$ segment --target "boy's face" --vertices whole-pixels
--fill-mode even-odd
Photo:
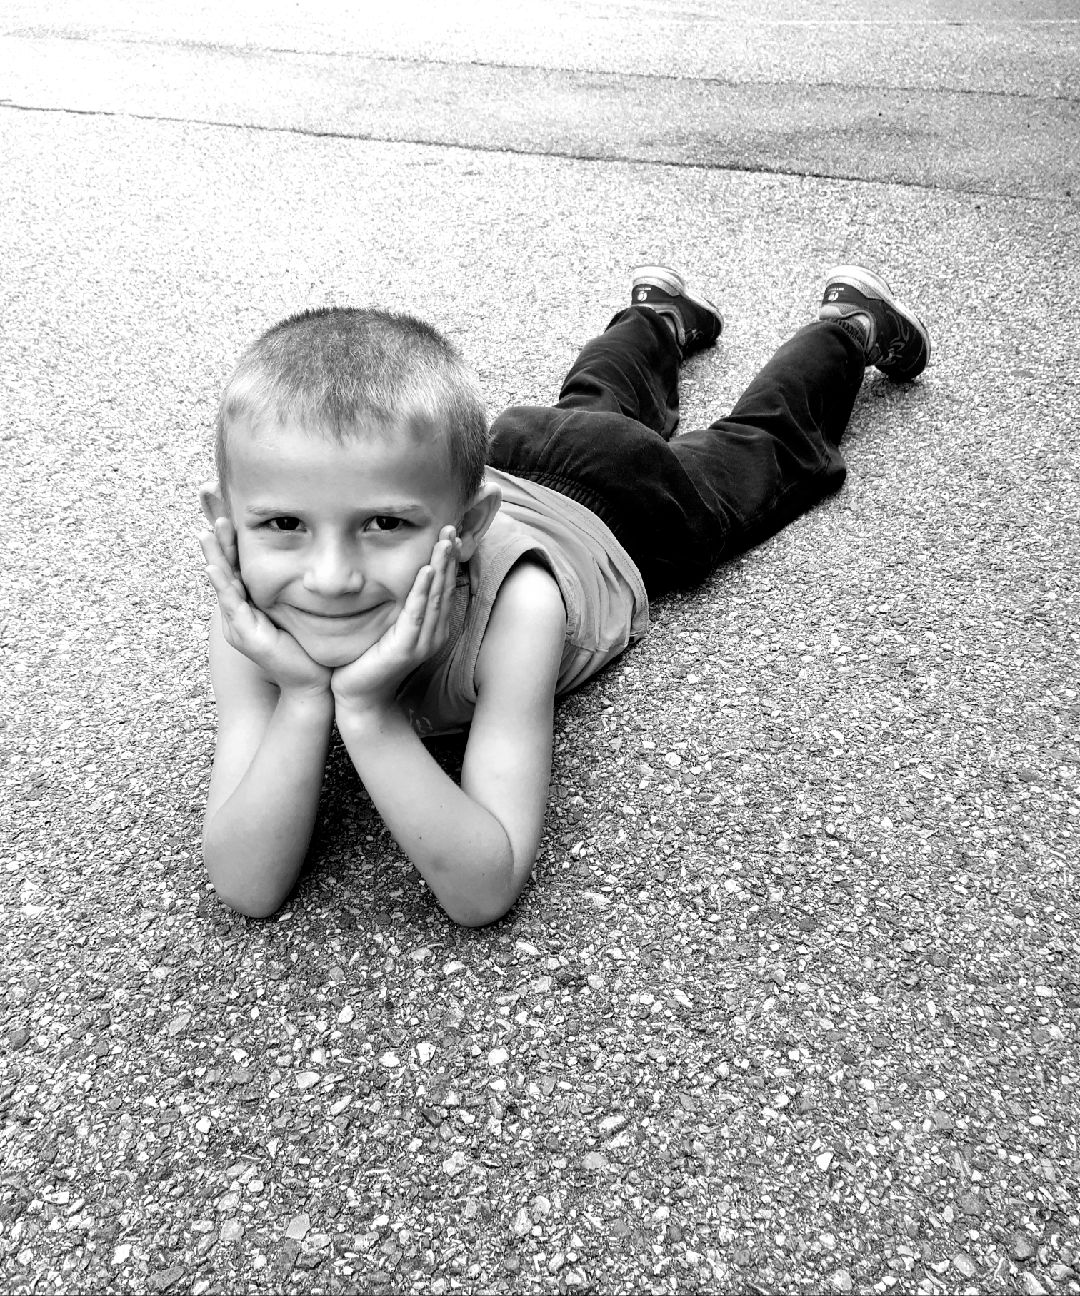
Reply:
[[[229,428],[229,512],[236,529],[240,572],[251,601],[281,628],[293,635],[313,660],[331,669],[353,662],[382,636],[400,613],[420,567],[429,562],[442,526],[461,527],[464,507],[444,450],[421,446],[407,430],[370,434],[360,431],[341,442],[288,424],[255,430],[243,425]]]

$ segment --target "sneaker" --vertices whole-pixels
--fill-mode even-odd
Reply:
[[[910,381],[925,369],[930,359],[931,344],[928,332],[916,315],[896,298],[884,280],[866,268],[841,264],[828,273],[824,296],[817,318],[825,320],[849,320],[862,324],[866,332],[866,360],[894,382]]]
[[[681,275],[670,268],[656,265],[647,265],[634,268],[632,283],[632,305],[646,307],[670,319],[673,323],[682,360],[713,345],[723,330],[723,317],[715,305],[702,296],[688,289]]]

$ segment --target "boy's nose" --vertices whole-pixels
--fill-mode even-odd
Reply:
[[[359,592],[363,584],[363,577],[358,565],[350,553],[338,546],[325,546],[313,555],[304,575],[304,586],[309,592],[326,597]]]

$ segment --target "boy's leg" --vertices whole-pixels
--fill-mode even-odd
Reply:
[[[603,333],[587,342],[572,365],[562,385],[555,408],[566,410],[587,410],[621,415],[640,423],[667,440],[673,435],[679,420],[678,374],[680,358],[674,336],[656,312],[632,306],[616,314]]]
[[[605,331],[585,345],[563,382],[557,409],[588,409],[620,414],[640,422],[669,441],[679,422],[678,369],[684,359],[714,344],[723,329],[723,318],[713,303],[688,289],[680,274],[668,268],[654,265],[637,267],[632,278],[630,307],[615,314]]]
[[[842,484],[847,471],[839,447],[867,364],[873,364],[894,381],[908,381],[922,372],[930,358],[930,339],[920,320],[894,296],[884,280],[864,268],[842,265],[830,271],[818,317],[782,346],[746,390],[729,416],[704,429],[683,435],[670,445],[712,515],[727,521],[722,557],[729,557],[767,538]]]
[[[670,445],[712,518],[719,524],[711,536],[700,536],[702,562],[709,567],[722,557],[730,557],[773,534],[841,485],[847,472],[839,446],[865,371],[865,350],[860,341],[840,325],[818,321],[804,327],[780,347],[744,392],[729,415],[703,429],[685,433]]]
[[[494,467],[553,488],[592,508],[625,543],[638,541],[627,533],[658,512],[649,501],[689,489],[682,468],[668,455],[666,443],[678,424],[678,371],[681,360],[713,344],[722,331],[723,319],[713,304],[686,289],[680,275],[664,267],[645,266],[634,272],[630,307],[616,313],[603,333],[586,344],[569,371],[555,406],[514,406],[493,422],[488,462]],[[673,473],[678,480],[673,486],[666,479]]]

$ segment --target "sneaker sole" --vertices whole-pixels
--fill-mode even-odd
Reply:
[[[716,305],[701,294],[689,289],[681,275],[669,267],[654,265],[642,265],[634,268],[632,272],[632,289],[640,284],[655,286],[673,295],[681,295],[700,308],[704,309],[716,316],[720,325],[718,337],[722,334],[724,326],[724,317]]]
[[[914,327],[922,340],[925,351],[925,360],[912,376],[917,376],[929,365],[931,357],[931,340],[928,332],[915,312],[897,298],[885,280],[865,267],[850,265],[837,265],[826,274],[826,287],[836,279],[850,284],[869,298],[885,301]]]

